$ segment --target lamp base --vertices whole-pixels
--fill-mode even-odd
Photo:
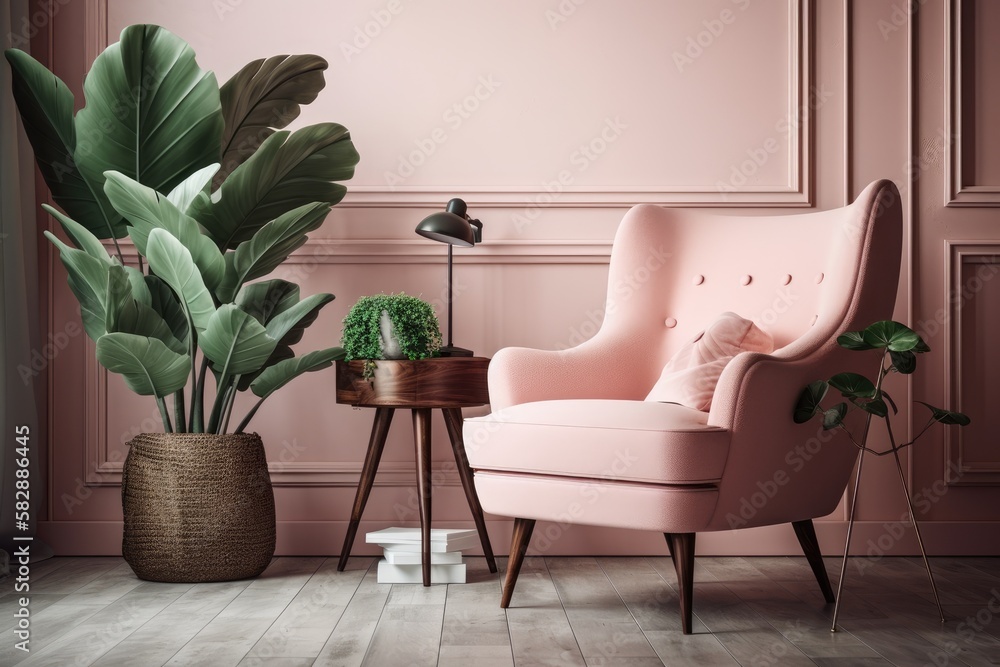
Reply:
[[[449,345],[439,349],[439,355],[442,357],[470,357],[474,356],[473,351],[451,345]]]

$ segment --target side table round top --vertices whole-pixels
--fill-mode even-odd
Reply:
[[[455,408],[479,406],[489,402],[487,376],[490,359],[483,357],[439,357],[420,360],[376,360],[374,374],[369,380],[364,378],[365,360],[341,361],[336,362],[336,399],[338,403],[361,407],[426,408]]]

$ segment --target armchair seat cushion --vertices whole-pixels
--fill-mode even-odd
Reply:
[[[729,430],[707,425],[708,414],[682,405],[630,400],[579,399],[542,401],[513,405],[486,416],[465,419],[464,440],[471,467],[483,470],[671,485],[712,484],[721,479],[728,453],[730,436]]]

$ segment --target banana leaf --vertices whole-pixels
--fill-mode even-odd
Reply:
[[[162,229],[153,229],[149,234],[147,242],[147,257],[151,270],[171,287],[184,310],[188,321],[198,333],[204,331],[216,309],[212,298],[190,253],[173,235]]]
[[[333,205],[339,202],[347,191],[345,186],[332,182],[351,178],[359,158],[346,127],[333,123],[320,123],[293,132],[279,131],[268,137],[254,154],[232,172],[209,200],[197,199],[192,213],[222,250],[231,249],[248,240],[268,222],[297,207],[317,202]]]
[[[105,171],[116,170],[159,192],[169,192],[193,172],[218,162],[223,125],[219,88],[214,74],[197,66],[194,52],[187,43],[163,28],[152,25],[132,25],[122,31],[120,41],[111,45],[96,58],[84,82],[85,105],[76,116],[77,146],[73,156],[88,181],[103,184]]]
[[[218,291],[220,301],[231,302],[244,283],[268,274],[280,265],[295,250],[302,246],[308,238],[306,234],[320,226],[330,209],[329,205],[321,203],[311,203],[296,208],[265,224],[250,240],[240,244],[236,250],[226,256],[224,277]]]
[[[9,49],[4,53],[11,67],[13,96],[18,108],[26,134],[31,144],[41,173],[55,201],[70,217],[78,221],[99,238],[120,238],[126,235],[126,224],[110,204],[102,190],[103,178],[88,174],[81,170],[75,157],[77,146],[77,130],[73,115],[74,97],[64,82],[29,55],[17,49]]]
[[[298,117],[302,105],[312,103],[325,85],[323,72],[327,67],[327,61],[316,55],[283,55],[251,61],[220,87],[222,111],[225,122],[222,149],[222,168],[216,176],[214,185],[217,189],[228,175],[248,158],[266,138]]]
[[[160,340],[127,333],[116,332],[104,335],[97,341],[96,350],[98,361],[108,370],[122,375],[129,388],[139,395],[152,395],[160,399],[183,388],[190,372],[191,360],[188,354],[179,354],[172,351]]]

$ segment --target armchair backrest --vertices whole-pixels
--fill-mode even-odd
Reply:
[[[835,338],[839,331],[865,327],[872,321],[890,317],[896,293],[900,256],[901,219],[899,193],[892,182],[883,180],[870,184],[851,206],[801,215],[760,216],[717,215],[693,209],[672,209],[649,205],[634,206],[624,217],[615,237],[610,266],[605,320],[598,335],[643,348],[647,361],[641,378],[636,378],[635,398],[640,400],[655,382],[664,364],[679,348],[726,310],[752,320],[774,337],[776,347],[782,354],[812,349]]]

